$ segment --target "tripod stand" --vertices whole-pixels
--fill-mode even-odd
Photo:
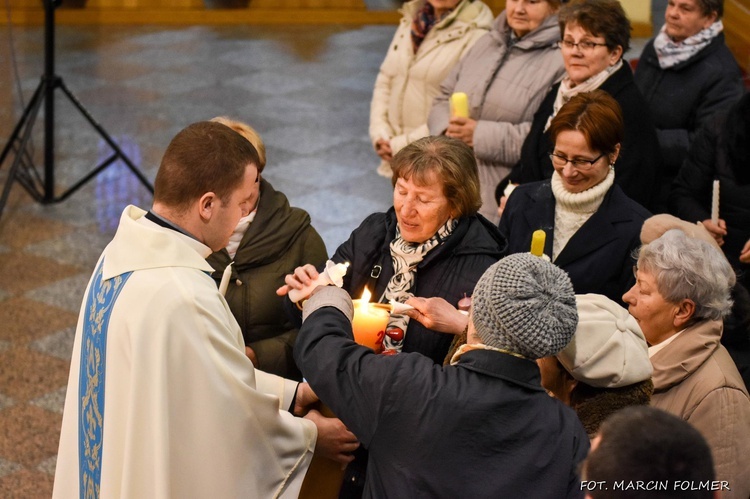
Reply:
[[[40,83],[22,114],[0,156],[0,169],[12,150],[15,156],[8,173],[0,202],[0,217],[7,202],[9,194],[14,182],[19,182],[36,201],[45,204],[57,203],[66,199],[85,184],[118,159],[122,161],[148,190],[153,194],[153,187],[141,172],[124,153],[113,139],[100,124],[96,121],[67,87],[61,77],[55,74],[54,59],[54,12],[63,0],[42,0],[45,12],[44,71]],[[58,196],[55,195],[54,158],[54,90],[60,88],[64,94],[113,151],[113,154]],[[31,157],[27,149],[38,113],[42,107],[44,102],[44,174],[43,179],[31,162]]]

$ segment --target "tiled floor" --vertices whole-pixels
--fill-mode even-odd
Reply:
[[[307,209],[331,252],[370,212],[387,209],[391,202],[390,184],[374,172],[377,162],[366,135],[372,85],[395,26],[337,27],[170,27],[57,27],[57,71],[72,91],[152,181],[162,153],[170,138],[186,124],[220,115],[236,117],[256,126],[267,144],[267,178],[296,205]],[[112,235],[123,206],[132,203],[148,208],[151,196],[122,164],[112,165],[63,203],[43,206],[34,201],[16,184],[0,221],[0,498],[50,497],[70,352],[82,293],[99,254]],[[28,101],[42,74],[43,34],[42,28],[5,28],[0,28],[0,144],[4,145],[23,108],[16,90],[17,82]],[[102,141],[59,92],[56,96],[56,172],[58,189],[72,184],[109,153]],[[33,142],[37,158],[43,150],[41,115]],[[4,186],[9,163],[0,168],[0,186]]]

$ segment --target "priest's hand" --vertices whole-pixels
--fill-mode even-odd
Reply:
[[[246,355],[253,364],[255,368],[258,368],[258,364],[257,357],[253,349],[249,346],[245,346],[245,351]]]
[[[310,409],[312,405],[318,403],[319,399],[307,382],[299,383],[296,393],[295,404],[293,410],[293,414],[297,416],[304,416]]]
[[[354,459],[352,452],[357,449],[360,445],[354,434],[350,432],[338,418],[329,418],[325,417],[315,409],[309,411],[305,418],[314,422],[318,430],[318,435],[315,450],[315,454],[322,456],[340,463],[346,465]]]
[[[414,307],[414,310],[409,310],[404,313],[419,322],[427,328],[435,331],[457,335],[462,333],[465,329],[469,320],[468,316],[462,313],[452,305],[442,298],[435,297],[431,298],[414,297],[407,299],[406,304]]]

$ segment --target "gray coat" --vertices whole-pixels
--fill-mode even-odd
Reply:
[[[562,77],[565,71],[562,57],[556,44],[561,39],[557,15],[550,16],[536,29],[520,39],[511,40],[512,31],[506,21],[506,15],[504,11],[496,19],[492,30],[478,41],[448,76],[441,86],[441,94],[435,99],[427,122],[432,135],[445,133],[450,116],[448,100],[453,92],[465,92],[469,98],[470,117],[478,121],[473,138],[475,155],[478,161],[483,203],[481,213],[491,220],[498,221],[494,192],[496,184],[508,174],[512,166],[519,161],[522,144],[529,131],[534,114],[551,86]]]

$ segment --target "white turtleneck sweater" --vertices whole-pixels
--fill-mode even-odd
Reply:
[[[554,262],[570,239],[580,228],[599,208],[605,195],[614,183],[614,169],[610,168],[607,176],[599,183],[581,193],[573,193],[566,190],[559,174],[555,171],[551,179],[551,186],[553,195],[556,201],[553,242],[552,261]]]

